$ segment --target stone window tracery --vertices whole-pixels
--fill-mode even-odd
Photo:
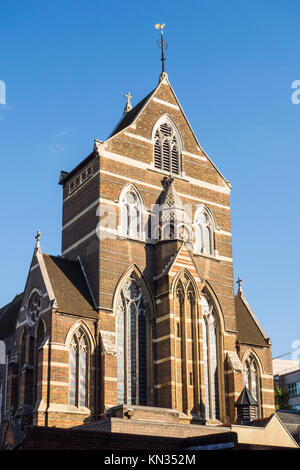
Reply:
[[[74,406],[85,407],[87,406],[88,374],[88,364],[89,354],[88,341],[86,335],[80,327],[74,334],[71,341],[69,355],[69,404]]]
[[[119,295],[116,318],[117,328],[117,374],[118,378],[117,387],[117,395],[118,405],[123,403],[145,405],[147,404],[147,325],[146,302],[144,293],[136,277],[132,274],[125,282]]]
[[[126,191],[121,194],[120,204],[121,206],[121,235],[140,239],[143,238],[142,216],[143,212],[143,208],[142,201],[140,195],[137,190],[133,186],[129,186]]]
[[[180,174],[181,170],[181,155],[179,143],[177,134],[174,128],[168,120],[164,120],[159,126],[156,130],[154,137],[154,167],[174,174]]]
[[[42,298],[40,293],[37,289],[31,295],[29,299],[27,310],[27,320],[29,325],[31,326],[35,324],[39,316],[40,311],[41,307],[41,302]]]
[[[195,239],[194,250],[199,253],[210,255],[214,255],[214,224],[211,216],[204,206],[196,212],[194,224],[195,228]]]
[[[206,296],[202,295],[201,301],[202,313],[203,346],[204,374],[205,396],[205,411],[206,419],[219,419],[219,398],[218,363],[218,350],[217,327],[216,315],[214,311],[213,304],[209,302]]]

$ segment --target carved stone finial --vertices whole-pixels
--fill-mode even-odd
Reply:
[[[130,92],[129,92],[125,95],[124,96],[127,100],[124,110],[124,114],[125,114],[131,110],[132,109],[132,105],[131,103],[132,95],[131,97]]]
[[[237,282],[238,286],[238,293],[242,293],[243,292],[242,285],[243,280],[239,277],[238,278]]]
[[[40,247],[40,238],[42,234],[41,234],[40,230],[37,230],[37,233],[35,237],[36,241],[36,244],[35,249],[41,248]]]

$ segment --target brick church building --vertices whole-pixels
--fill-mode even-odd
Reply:
[[[244,296],[240,280],[237,295],[234,290],[230,206],[230,185],[201,147],[170,84],[167,74],[163,72],[156,87],[133,108],[128,94],[123,117],[106,141],[95,140],[92,152],[69,172],[62,171],[59,182],[62,189],[63,208],[61,257],[43,253],[38,233],[24,292],[0,310],[0,338],[5,344],[5,364],[1,364],[0,395],[2,442],[14,446],[29,426],[92,429],[96,422],[101,430],[141,434],[193,436],[245,421],[268,419],[274,412],[274,400],[271,343]]]

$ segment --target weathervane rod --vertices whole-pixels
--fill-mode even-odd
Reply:
[[[165,49],[163,37],[163,29],[165,25],[165,23],[161,24],[163,25],[157,24],[155,26],[156,29],[160,29],[161,33],[161,49],[162,57],[161,55],[162,67],[162,73],[166,72],[165,71],[165,56],[164,51]]]

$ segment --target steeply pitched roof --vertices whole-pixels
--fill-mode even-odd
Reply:
[[[17,318],[21,305],[23,293],[16,295],[14,299],[8,304],[0,309],[0,340],[4,340],[14,334]]]
[[[244,293],[240,293],[235,296],[235,304],[236,318],[238,334],[238,341],[242,343],[261,346],[266,346],[270,344],[269,338],[265,335],[264,331],[250,307],[243,294]]]
[[[276,414],[288,430],[294,439],[299,443],[300,443],[300,411],[280,410],[276,410]]]
[[[43,254],[44,261],[52,288],[57,302],[58,310],[62,312],[76,315],[96,317],[97,314],[93,304],[93,300],[81,267],[79,261],[73,261],[58,256],[54,256]]]
[[[118,133],[124,129],[132,124],[139,113],[150,98],[156,89],[156,88],[152,91],[132,108],[129,112],[125,113],[115,128],[110,135],[109,138]]]
[[[250,405],[257,406],[257,402],[251,394],[246,386],[245,386],[242,392],[237,400],[235,405],[237,406],[238,405],[246,406]]]

